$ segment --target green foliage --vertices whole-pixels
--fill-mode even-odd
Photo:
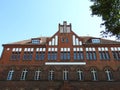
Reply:
[[[96,15],[100,17],[102,17],[103,23],[100,24],[104,26],[105,26],[105,30],[100,32],[103,34],[101,35],[106,36],[116,36],[117,39],[120,39],[120,0],[89,0],[94,3],[92,4],[94,5],[90,6],[90,7],[92,11],[92,15]]]

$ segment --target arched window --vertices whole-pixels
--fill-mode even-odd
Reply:
[[[40,75],[41,77],[40,72],[41,74],[41,69],[40,71],[39,69],[35,71],[34,81],[35,80],[40,80],[41,79]]]
[[[83,71],[78,69],[77,72],[78,81],[79,80],[83,80],[84,79],[83,72]]]
[[[97,71],[95,69],[91,69],[92,80],[94,81],[98,80],[98,78]]]
[[[21,74],[20,80],[25,80],[27,75],[27,71],[28,73],[27,69],[24,69]]]
[[[48,80],[54,80],[54,70],[50,69],[49,73],[48,74]]]
[[[69,70],[65,69],[63,71],[63,80],[68,80],[68,71]]]
[[[13,74],[14,74],[14,70],[12,68],[8,73],[7,80],[12,80]]]
[[[113,80],[112,72],[108,69],[105,70],[105,71],[108,82],[109,81]]]

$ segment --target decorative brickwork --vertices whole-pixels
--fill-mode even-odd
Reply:
[[[119,90],[120,88],[120,42],[98,38],[96,37],[84,37],[79,36],[72,31],[71,24],[68,24],[67,26],[67,22],[63,22],[63,25],[59,24],[58,30],[53,36],[49,37],[45,37],[31,38],[31,39],[3,45],[4,49],[1,56],[0,63],[0,90]]]

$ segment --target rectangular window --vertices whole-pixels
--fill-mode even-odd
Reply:
[[[32,44],[40,44],[40,39],[32,39]]]
[[[57,60],[57,52],[48,52],[48,60]]]
[[[74,60],[83,60],[83,52],[76,52],[75,50],[74,55]]]
[[[20,56],[21,52],[12,52],[11,59],[12,60],[20,60]]]
[[[100,60],[109,60],[110,58],[108,51],[99,51]]]
[[[8,73],[7,80],[12,80],[13,75],[14,71],[15,70],[10,70]]]
[[[68,80],[68,71],[64,70],[66,71],[63,71],[63,80]]]
[[[20,80],[25,80],[27,75],[27,72],[25,68],[24,72],[23,70],[21,74]]]
[[[118,51],[112,51],[112,54],[115,60],[120,60],[120,52]]]
[[[77,71],[78,80],[83,80],[84,76],[83,75],[83,71]]]
[[[86,54],[87,61],[88,60],[96,60],[96,52],[91,51],[87,51]]]
[[[23,59],[24,60],[32,60],[32,58],[33,52],[24,52]]]
[[[61,60],[70,60],[70,52],[61,52]]]
[[[37,71],[35,71],[34,81],[35,80],[40,80],[40,75],[41,71],[39,70]]]
[[[44,60],[45,56],[45,52],[36,52],[36,60]]]
[[[48,80],[54,80],[54,71],[52,69],[50,72],[49,70]]]

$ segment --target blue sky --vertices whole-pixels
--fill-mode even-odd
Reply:
[[[2,44],[6,44],[9,43],[23,40],[41,36],[52,36],[58,29],[58,24],[61,23],[62,25],[63,21],[66,21],[72,24],[72,30],[80,36],[87,36],[87,35],[91,36],[100,37],[100,31],[104,29],[100,28],[100,23],[102,22],[101,18],[96,17],[92,17],[91,14],[90,8],[89,8],[92,3],[91,4],[90,0],[0,0],[0,53],[1,53],[3,49]]]

